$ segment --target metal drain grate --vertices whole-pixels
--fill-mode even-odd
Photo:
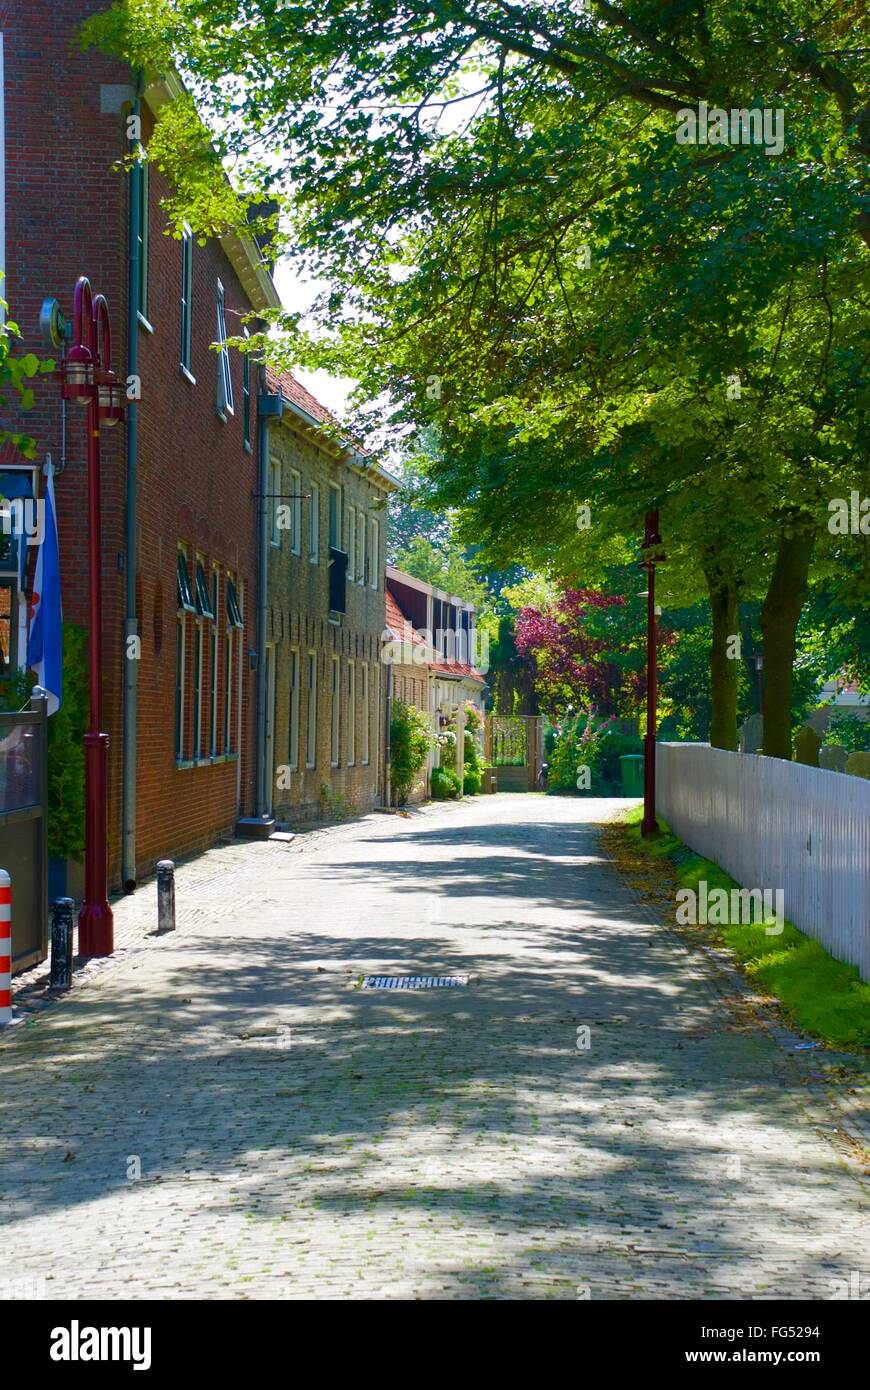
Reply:
[[[469,976],[388,976],[370,975],[363,978],[362,989],[418,990],[464,986],[468,984]]]

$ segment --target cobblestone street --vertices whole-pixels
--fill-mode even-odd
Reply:
[[[280,843],[232,843],[178,869],[176,935],[156,938],[153,884],[116,906],[123,957],[0,1043],[0,1204],[10,1279],[44,1279],[46,1297],[369,1298],[832,1298],[840,1280],[870,1276],[867,1178],[831,1136],[835,1121],[802,1084],[796,1060],[731,1004],[704,958],[691,955],[638,904],[599,850],[601,802],[501,794],[427,808],[406,818],[378,815]],[[362,991],[360,978],[369,973],[469,974],[468,988],[408,993]]]

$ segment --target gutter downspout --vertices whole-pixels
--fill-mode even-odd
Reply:
[[[137,705],[139,660],[131,654],[131,637],[139,639],[139,625],[136,612],[138,405],[135,397],[127,399],[127,461],[125,565],[126,582],[123,723],[122,840],[122,881],[125,892],[133,892],[136,886],[137,723]],[[131,167],[129,178],[128,258],[128,324],[127,377],[138,374],[138,329],[140,276],[138,234],[143,182],[141,162],[137,161]],[[141,118],[141,98],[142,80],[138,77],[132,114]]]
[[[268,615],[269,521],[269,445],[271,421],[282,417],[284,401],[280,394],[268,394],[264,370],[261,364],[258,368],[257,426],[258,469],[257,474],[257,532],[258,536],[257,613],[258,650],[257,661],[255,751],[256,777],[254,818],[242,818],[237,827],[244,834],[268,834],[275,822],[267,813],[266,776],[266,648]]]

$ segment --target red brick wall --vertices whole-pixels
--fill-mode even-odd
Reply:
[[[192,851],[231,831],[237,814],[235,761],[176,768],[173,737],[176,640],[176,555],[179,542],[206,559],[234,572],[245,595],[241,812],[251,810],[254,675],[247,670],[247,649],[256,647],[255,454],[242,449],[242,365],[238,353],[231,354],[236,413],[224,425],[216,413],[216,360],[208,345],[216,336],[215,280],[224,282],[229,333],[250,305],[220,245],[195,246],[191,367],[197,385],[184,378],[179,366],[181,243],[163,234],[167,222],[158,204],[166,188],[154,169],[150,178],[149,319],[153,332],[139,328],[139,492],[136,570],[142,652],[139,666],[137,860],[142,873],[160,857]],[[127,149],[124,114],[101,113],[101,85],[130,83],[129,73],[95,53],[79,54],[72,46],[77,23],[95,9],[94,0],[68,0],[56,7],[39,0],[19,0],[4,20],[7,136],[7,300],[28,346],[38,350],[38,315],[43,295],[55,294],[70,313],[75,279],[84,272],[110,302],[116,371],[127,372],[127,179],[115,166]],[[102,431],[104,725],[110,737],[110,881],[120,881],[126,452],[126,426]],[[65,618],[84,625],[87,619],[85,412],[74,406],[68,409],[66,468],[56,480]],[[38,388],[38,407],[26,417],[28,429],[59,464],[61,423],[58,386],[46,380]],[[188,622],[188,693],[192,685],[193,622]],[[220,659],[219,706],[223,704],[223,663]]]

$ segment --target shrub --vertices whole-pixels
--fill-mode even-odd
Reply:
[[[474,795],[480,792],[482,784],[482,773],[479,767],[466,764],[463,782],[463,794]]]
[[[462,787],[457,773],[449,768],[435,767],[431,775],[431,791],[433,799],[457,799],[461,794]]]
[[[583,794],[597,796],[622,795],[620,756],[626,754],[643,752],[643,741],[637,736],[616,732],[611,719],[596,723],[593,711],[566,719],[554,732],[548,765],[547,791],[556,794],[575,794],[580,790]],[[577,789],[578,769],[583,766],[590,768],[590,787]]]
[[[391,747],[391,783],[395,800],[400,807],[405,805],[416,780],[424,765],[433,740],[427,714],[415,706],[397,700],[392,704],[390,729]]]

